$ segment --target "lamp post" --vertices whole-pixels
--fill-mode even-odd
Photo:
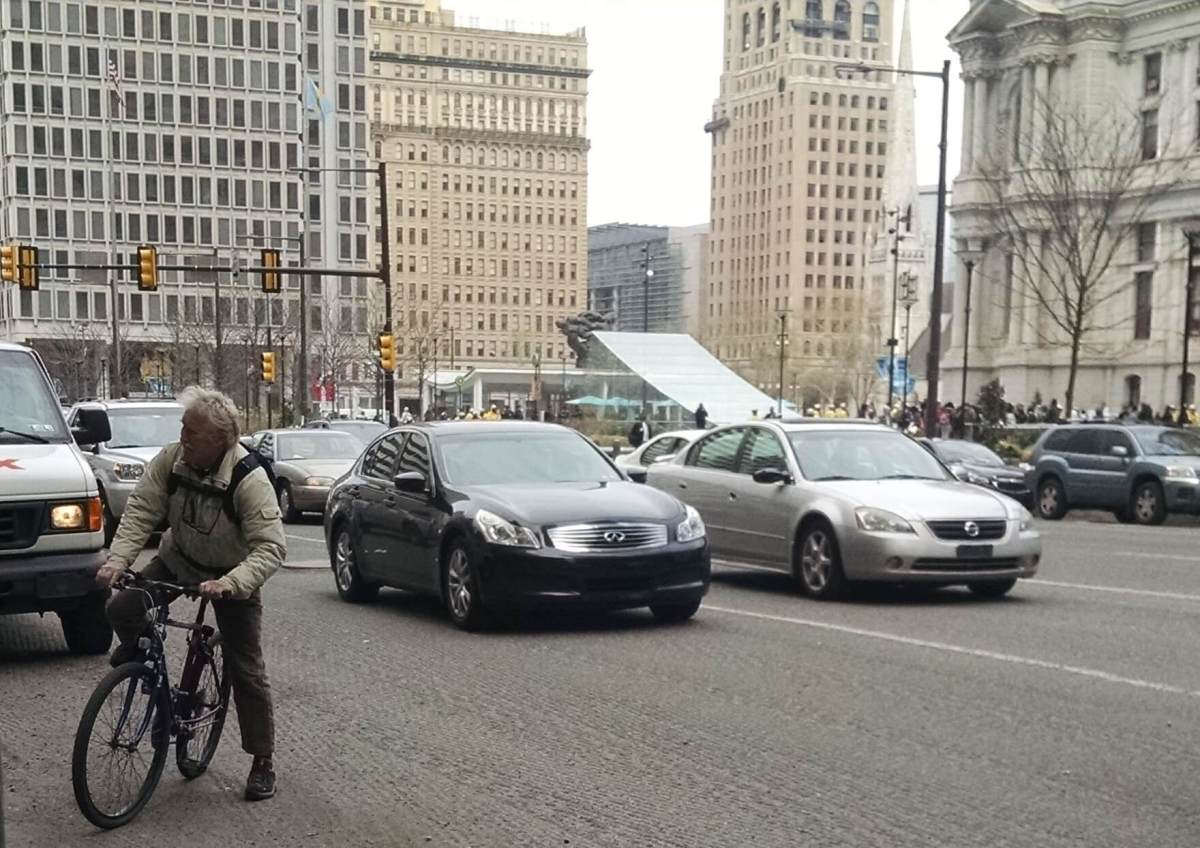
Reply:
[[[902,217],[898,207],[888,213],[897,217],[895,228],[889,228],[889,235],[894,235],[894,243],[891,251],[894,260],[893,267],[893,293],[891,321],[887,343],[889,348],[889,367],[888,372],[889,380],[887,396],[887,407],[891,409],[894,393],[896,348],[898,346],[897,331],[898,281],[899,274],[898,269],[900,244],[907,238],[900,230],[901,223],[905,224],[906,231],[911,231],[911,206]]]
[[[1185,300],[1179,414],[1181,422],[1186,420],[1186,414],[1190,386],[1188,377],[1190,336],[1192,332],[1192,319],[1196,271],[1195,264],[1197,256],[1200,256],[1200,222],[1194,222],[1184,227],[1184,234],[1188,244],[1185,286]]]
[[[977,243],[970,239],[966,239],[963,243],[963,249],[956,252],[963,262],[966,269],[966,280],[964,304],[963,337],[963,358],[961,388],[961,404],[965,406],[967,402],[967,389],[969,362],[970,328],[972,290],[974,268],[983,260],[984,247],[982,243]]]
[[[779,349],[779,387],[777,415],[781,418],[783,413],[784,393],[785,353],[788,344],[787,319],[787,312],[780,312],[778,316],[780,323],[779,337],[776,342]]]
[[[900,301],[905,311],[905,385],[904,400],[907,405],[908,389],[908,381],[911,375],[910,336],[910,327],[911,311],[918,301],[917,283],[918,279],[916,275],[906,272],[904,277],[903,288]]]
[[[641,264],[643,272],[643,334],[649,334],[649,308],[650,286],[655,273],[650,265],[654,257],[651,255],[649,242],[642,247],[643,259]],[[642,386],[642,395],[641,410],[644,417],[647,413],[648,393],[648,383],[643,373]]]
[[[835,66],[835,72],[861,73],[888,72],[904,75],[937,78],[942,82],[942,97],[938,193],[934,267],[934,275],[930,303],[929,346],[927,366],[926,433],[933,433],[937,422],[939,405],[938,388],[942,339],[941,324],[944,278],[945,219],[946,210],[949,98],[951,61],[945,60],[940,71],[921,71],[863,64]]]
[[[532,389],[533,401],[536,405],[535,410],[535,416],[534,420],[542,420],[541,397],[541,369],[542,355],[540,349],[536,349],[533,353],[531,359],[534,371],[533,385]]]

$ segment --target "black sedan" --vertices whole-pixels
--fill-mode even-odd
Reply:
[[[573,430],[553,425],[522,422],[436,422],[402,427],[377,438],[331,492],[325,515],[325,534],[338,593],[349,602],[372,600],[383,585],[440,596],[456,626],[473,630],[485,624],[493,611],[569,605],[606,609],[647,607],[662,621],[682,621],[695,614],[710,583],[710,560],[705,527],[698,513],[669,495],[630,481],[588,440]]]
[[[1008,496],[1027,506],[1032,505],[1032,495],[1022,470],[1005,464],[1002,458],[984,445],[967,440],[947,439],[921,439],[922,443],[942,461],[959,480],[990,488]]]

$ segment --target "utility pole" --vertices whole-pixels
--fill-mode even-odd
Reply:
[[[916,276],[906,271],[904,279],[904,289],[901,298],[901,303],[905,310],[905,384],[904,399],[906,404],[909,391],[908,383],[911,373],[910,329],[911,317],[911,311],[918,301],[917,282]]]
[[[779,348],[779,388],[777,414],[781,419],[783,415],[784,393],[785,350],[788,343],[787,320],[787,313],[782,312],[778,315],[780,322],[780,330],[777,344]]]
[[[948,119],[951,62],[946,59],[939,75],[943,86],[940,141],[939,174],[933,286],[930,303],[929,344],[927,371],[926,433],[932,436],[938,417],[938,387],[942,338],[941,312],[943,303],[946,201],[947,183]]]
[[[1189,402],[1189,354],[1190,338],[1193,328],[1192,318],[1195,288],[1195,261],[1200,252],[1200,225],[1193,229],[1186,229],[1185,233],[1188,243],[1185,289],[1185,299],[1181,378],[1180,386],[1179,422],[1187,422],[1187,406]]]
[[[645,243],[642,248],[643,258],[641,265],[643,272],[643,334],[649,334],[649,312],[650,284],[654,276],[654,271],[650,266],[654,258],[650,250],[650,243]],[[642,398],[641,409],[643,417],[647,415],[648,397],[648,381],[643,376],[642,385]]]
[[[391,235],[390,224],[386,162],[380,161],[378,165],[378,175],[380,199],[380,223],[382,232],[381,243],[381,266],[380,271],[384,287],[385,307],[385,318],[384,333],[393,334],[392,283],[392,272],[390,256],[390,239]],[[384,373],[384,385],[387,422],[390,423],[395,407],[395,374],[393,370]]]
[[[887,396],[887,408],[891,410],[894,394],[896,349],[899,343],[897,338],[898,272],[900,245],[906,238],[905,234],[901,232],[900,225],[904,223],[906,231],[911,231],[911,205],[901,217],[899,206],[888,214],[896,216],[896,224],[894,228],[889,229],[889,234],[894,235],[894,242],[891,252],[894,258],[893,271],[893,288],[892,311],[888,342],[889,352],[889,366],[888,370],[889,382]]]

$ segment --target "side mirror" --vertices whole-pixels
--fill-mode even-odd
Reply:
[[[633,482],[645,484],[648,479],[648,473],[646,469],[642,468],[633,468],[625,470],[629,479]]]
[[[395,488],[400,491],[412,494],[420,494],[426,492],[426,479],[425,475],[419,472],[405,472],[394,475],[393,481]]]
[[[253,437],[247,436],[243,436],[238,440],[241,446],[248,451],[252,452],[255,450]]]
[[[757,470],[752,477],[754,482],[762,484],[780,484],[778,483],[790,484],[793,480],[791,474],[785,470],[777,468],[766,468]]]
[[[75,423],[72,429],[72,435],[77,445],[95,446],[112,439],[111,427],[107,414],[104,410],[86,408],[78,410]]]
[[[1129,454],[1128,448],[1121,445],[1115,445],[1110,448],[1111,455],[1122,458],[1127,458]]]

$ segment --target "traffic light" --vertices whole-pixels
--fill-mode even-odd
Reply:
[[[261,354],[261,378],[264,383],[274,383],[276,378],[275,368],[276,364],[276,354],[272,351],[268,351]]]
[[[15,244],[0,245],[0,281],[7,282],[16,282],[18,273],[17,269],[18,251],[18,246]]]
[[[262,273],[262,292],[270,294],[281,292],[281,279],[279,271],[265,270]],[[261,264],[264,269],[278,269],[281,265],[281,255],[279,249],[261,249]]]
[[[138,291],[149,292],[158,291],[158,275],[157,252],[155,247],[143,244],[137,248]]]
[[[381,333],[378,337],[378,350],[380,367],[386,372],[393,372],[396,367],[396,353],[395,340],[393,335],[389,333]]]
[[[20,245],[18,249],[18,262],[19,284],[21,289],[35,291],[39,289],[39,271],[38,267],[39,257],[39,248],[26,245]]]

